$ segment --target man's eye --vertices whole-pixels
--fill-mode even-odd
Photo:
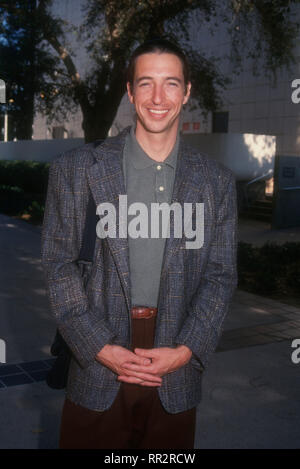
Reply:
[[[140,86],[142,87],[147,86],[150,84],[148,83],[141,83]]]
[[[169,82],[170,87],[171,86],[175,86],[176,87],[179,85],[175,82]]]

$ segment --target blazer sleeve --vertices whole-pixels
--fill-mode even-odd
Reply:
[[[74,192],[68,180],[65,176],[59,160],[51,164],[50,168],[46,203],[42,234],[42,263],[46,278],[46,284],[52,312],[57,322],[59,330],[81,367],[87,367],[94,361],[97,354],[104,345],[113,341],[114,334],[109,328],[107,323],[101,316],[101,312],[97,311],[97,315],[90,309],[84,287],[83,282],[77,263],[82,239],[77,239],[81,236],[77,232],[77,220],[81,215],[85,220],[85,214],[78,214],[75,209]]]
[[[223,323],[229,308],[232,297],[237,284],[236,254],[237,242],[237,217],[236,186],[234,177],[231,172],[228,180],[218,209],[214,236],[210,248],[207,265],[189,307],[188,313],[179,334],[175,339],[175,343],[188,346],[193,353],[193,358],[200,362],[200,367],[206,368],[210,358],[217,346],[222,330]]]

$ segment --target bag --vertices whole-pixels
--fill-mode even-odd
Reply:
[[[71,352],[69,348],[66,343],[57,329],[54,341],[51,347],[51,355],[57,357],[52,367],[48,372],[46,378],[46,382],[49,387],[53,389],[63,389],[66,387],[68,375],[69,367],[71,359]]]
[[[61,335],[58,329],[57,329],[54,341],[51,347],[51,354],[56,357],[57,357],[52,367],[48,372],[46,378],[46,382],[49,387],[53,389],[63,389],[66,387],[67,383],[69,368],[72,356],[72,353],[68,346]],[[96,238],[96,226],[98,219],[97,219],[95,202],[91,194],[90,194],[88,202],[82,246],[80,251],[79,258],[77,262],[84,280],[84,286],[87,282],[85,264],[92,264]]]

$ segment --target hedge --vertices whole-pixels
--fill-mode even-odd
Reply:
[[[50,164],[46,163],[33,161],[5,160],[0,160],[0,186],[11,186],[18,187],[25,192],[29,193],[46,194],[49,168]]]
[[[251,244],[240,242],[238,246],[238,267],[239,287],[248,291],[260,294],[279,294],[282,296],[291,296],[300,298],[300,242],[290,242],[280,245],[273,243],[267,243],[261,247],[252,246]]]

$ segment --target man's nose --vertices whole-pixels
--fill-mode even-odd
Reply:
[[[159,85],[156,84],[153,88],[152,100],[154,104],[161,104],[161,103],[164,99],[164,93],[163,86]]]

